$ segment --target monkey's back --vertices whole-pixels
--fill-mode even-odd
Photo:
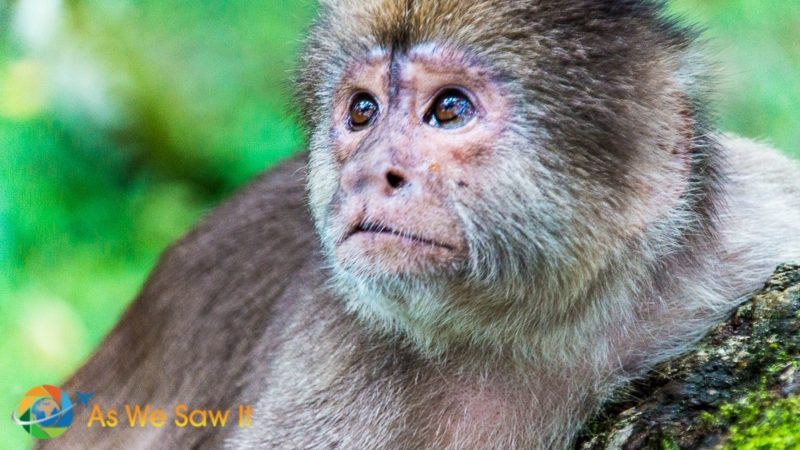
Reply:
[[[260,177],[212,213],[195,229],[165,252],[143,289],[93,356],[67,383],[66,389],[96,392],[88,408],[96,404],[104,411],[114,407],[119,413],[120,424],[113,428],[104,428],[97,422],[87,429],[88,411],[79,410],[74,427],[58,439],[39,443],[45,448],[185,448],[197,445],[217,447],[236,424],[229,424],[224,428],[181,428],[172,424],[176,404],[185,404],[192,408],[231,410],[233,415],[245,388],[257,371],[251,365],[256,350],[265,355],[265,349],[256,349],[260,342],[270,342],[263,334],[282,328],[274,320],[280,317],[277,304],[291,305],[291,299],[278,303],[292,285],[306,281],[298,272],[303,265],[318,261],[315,232],[306,207],[304,184],[304,156],[298,156]],[[166,409],[170,420],[164,428],[130,428],[123,411],[126,404]]]

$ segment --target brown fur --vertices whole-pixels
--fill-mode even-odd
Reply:
[[[519,1],[343,0],[323,3],[320,17],[311,32],[297,86],[302,118],[309,133],[310,163],[300,156],[259,179],[220,208],[164,256],[142,292],[94,356],[67,384],[66,389],[95,390],[97,404],[119,408],[126,403],[149,403],[172,409],[177,402],[211,408],[253,404],[255,425],[247,429],[88,429],[77,426],[51,444],[60,448],[170,448],[227,446],[234,448],[566,448],[587,418],[620,387],[659,361],[682,352],[767,277],[777,263],[800,256],[800,172],[796,164],[763,145],[718,134],[710,127],[691,34],[663,17],[656,3],[630,0]],[[419,277],[382,276],[344,268],[330,233],[337,228],[337,208],[350,196],[365,195],[359,180],[386,161],[434,187],[387,212],[427,232],[456,227],[465,244],[462,251],[440,269]],[[481,82],[481,94],[505,101],[489,102],[505,123],[464,153],[431,150],[459,141],[457,137],[403,141],[417,126],[389,113],[359,143],[336,127],[349,92],[366,84],[388,86],[381,100],[389,103],[401,97],[409,73],[427,81],[452,72],[415,65],[414,54],[418,51]],[[379,266],[387,261],[405,271],[401,255],[370,247]],[[458,221],[436,222],[457,209]]]

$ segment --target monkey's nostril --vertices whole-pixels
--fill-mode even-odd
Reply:
[[[407,182],[405,178],[397,172],[391,170],[386,173],[386,178],[387,182],[391,188],[396,189],[401,188],[407,184]]]

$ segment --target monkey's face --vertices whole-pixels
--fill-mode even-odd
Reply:
[[[413,297],[441,306],[445,321],[457,313],[489,318],[489,311],[528,309],[526,321],[569,316],[579,295],[565,299],[565,289],[578,293],[651,224],[659,222],[673,208],[682,192],[687,160],[681,153],[638,151],[638,147],[674,149],[679,135],[668,135],[663,142],[651,128],[674,125],[645,103],[633,106],[626,123],[647,122],[616,134],[606,131],[621,119],[608,114],[606,102],[615,102],[586,90],[568,90],[555,99],[551,90],[561,87],[552,81],[533,83],[506,61],[503,71],[480,57],[443,44],[419,44],[402,51],[376,50],[349,60],[326,85],[322,79],[316,92],[330,92],[316,106],[308,184],[310,201],[324,248],[340,280],[382,292],[384,298]],[[571,68],[554,65],[551,73],[539,71],[540,79],[560,77]],[[429,314],[430,308],[418,306],[398,314]],[[596,117],[583,111],[600,108]],[[665,115],[675,105],[665,102]]]
[[[316,164],[325,159],[328,181],[317,180],[318,172],[310,180],[312,199],[325,202],[320,224],[323,237],[336,263],[345,269],[363,275],[436,276],[455,276],[467,266],[469,247],[467,225],[463,219],[464,204],[476,201],[495,157],[495,149],[505,133],[510,104],[500,85],[476,66],[464,64],[463,55],[422,46],[402,54],[378,51],[348,65],[333,92],[329,131],[330,151],[313,155]]]

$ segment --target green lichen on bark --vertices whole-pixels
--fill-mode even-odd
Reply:
[[[779,267],[760,292],[736,309],[730,318],[718,326],[687,354],[658,366],[643,380],[636,383],[626,399],[608,405],[600,415],[587,426],[585,435],[576,446],[581,449],[685,449],[702,448],[725,449],[787,449],[800,448],[800,264],[786,264]]]

